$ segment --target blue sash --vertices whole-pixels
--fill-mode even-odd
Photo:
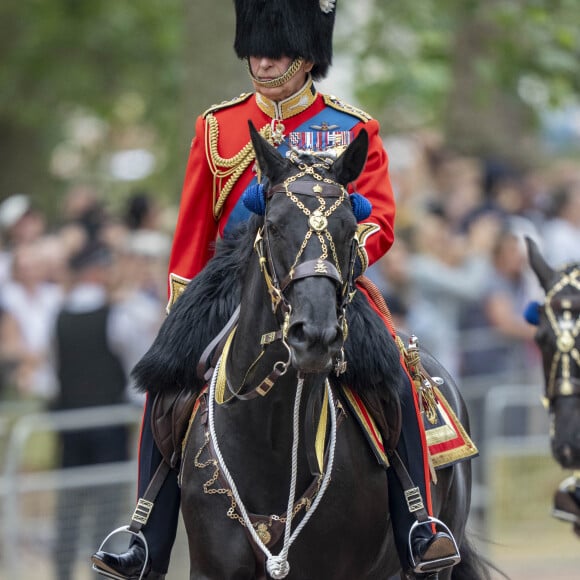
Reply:
[[[352,131],[353,127],[360,123],[360,119],[348,113],[327,106],[316,115],[308,119],[294,131],[288,134],[284,142],[277,147],[278,151],[283,155],[287,155],[291,147],[306,151],[310,150],[320,152],[340,146],[347,146],[351,141],[353,137]],[[224,237],[232,232],[237,226],[250,218],[251,212],[243,205],[241,196],[229,216],[224,231]],[[249,186],[258,182],[255,175]]]

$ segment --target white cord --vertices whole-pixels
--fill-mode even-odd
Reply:
[[[334,459],[337,427],[336,414],[333,395],[328,380],[326,384],[329,401],[331,420],[331,432],[328,465],[321,485],[313,504],[292,534],[291,531],[292,514],[295,498],[297,471],[297,463],[299,436],[299,414],[301,397],[304,380],[300,378],[298,382],[294,406],[293,434],[291,478],[283,545],[282,549],[278,555],[273,555],[262,541],[252,524],[232,477],[226,465],[219,446],[215,429],[214,415],[215,393],[218,371],[222,361],[220,356],[215,368],[210,385],[209,398],[209,421],[210,435],[213,441],[215,452],[221,469],[230,487],[244,522],[252,537],[258,546],[266,556],[266,567],[270,576],[276,580],[285,578],[289,574],[290,566],[287,558],[290,547],[315,511],[319,504],[330,482]]]

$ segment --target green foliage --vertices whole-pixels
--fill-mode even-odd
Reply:
[[[562,104],[580,92],[578,69],[580,57],[580,37],[577,33],[580,19],[576,0],[491,0],[486,2],[442,0],[410,0],[403,2],[388,0],[371,0],[368,16],[356,32],[357,95],[361,102],[392,128],[403,129],[427,123],[443,126],[450,96],[461,82],[467,82],[473,89],[469,106],[482,108],[492,106],[491,96],[499,92],[518,101],[520,106],[535,111]]]
[[[43,123],[47,113],[80,103],[107,118],[113,116],[116,99],[129,90],[142,94],[146,104],[145,115],[156,117],[157,105],[167,100],[179,81],[177,56],[181,45],[180,11],[182,0],[141,0],[137,2],[119,2],[115,0],[99,0],[95,2],[79,2],[75,0],[14,0],[1,4],[0,18],[6,25],[0,40],[0,48],[5,66],[0,69],[0,113],[15,121],[30,124]]]
[[[132,1],[106,0],[5,0],[0,3],[0,55],[0,198],[19,190],[32,194],[47,208],[55,207],[57,198],[73,179],[94,182],[110,196],[120,198],[130,186],[148,187],[174,201],[178,196],[195,114],[211,104],[248,89],[241,82],[243,71],[232,52],[233,14],[231,0],[144,0]],[[499,103],[509,101],[532,113],[567,100],[579,92],[580,17],[575,0],[410,0],[371,0],[339,3],[337,25],[350,28],[337,36],[337,48],[355,56],[357,99],[391,131],[430,125],[447,128],[448,135],[457,135],[462,129],[477,141],[478,133],[498,134],[489,122]],[[142,184],[113,181],[106,171],[107,156],[113,151],[143,146],[156,156],[156,169]],[[66,175],[54,169],[55,157],[66,167],[75,161],[80,166]],[[91,121],[100,134],[91,141],[80,120]],[[464,119],[487,112],[488,118],[465,126]],[[522,121],[533,127],[534,115],[525,114]]]
[[[73,176],[55,176],[50,166],[56,149],[72,151],[82,158],[82,167],[73,178],[103,185],[106,179],[102,164],[107,151],[140,145],[154,150],[160,159],[173,159],[170,151],[175,145],[175,134],[179,121],[174,105],[183,81],[183,0],[141,0],[137,2],[58,0],[9,0],[0,4],[2,66],[0,70],[0,149],[5,153],[1,157],[0,198],[19,190],[32,194],[47,209],[56,205],[55,200]],[[72,144],[71,120],[84,117],[100,124],[99,143]],[[176,170],[168,163],[159,165],[152,182],[160,186],[170,182],[169,172]]]

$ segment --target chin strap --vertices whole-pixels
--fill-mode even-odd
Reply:
[[[262,81],[253,75],[249,59],[247,59],[248,72],[253,82],[257,85],[264,88],[277,88],[285,84],[298,73],[304,63],[304,59],[300,57],[294,59],[286,71],[282,75],[270,80]]]

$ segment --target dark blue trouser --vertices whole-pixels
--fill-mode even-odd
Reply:
[[[398,382],[401,405],[403,426],[397,447],[397,451],[406,467],[413,482],[420,490],[423,501],[427,508],[427,500],[426,485],[427,475],[424,469],[422,440],[412,391],[413,387],[410,383],[410,379],[401,367],[400,371],[403,376],[402,380]],[[408,509],[402,486],[392,466],[387,472],[389,491],[389,504],[395,541],[400,560],[404,568],[409,561],[408,547],[409,531],[416,518]],[[432,535],[430,527],[423,525],[418,527],[414,537],[423,537],[428,538]]]
[[[164,482],[154,503],[154,507],[147,523],[142,530],[147,540],[153,570],[159,573],[166,573],[168,569],[171,551],[175,540],[177,530],[180,501],[180,489],[177,482],[177,472],[171,469]],[[163,459],[155,443],[151,426],[151,409],[153,399],[148,395],[141,430],[141,437],[139,453],[139,472],[138,495],[142,497],[157,468]]]

